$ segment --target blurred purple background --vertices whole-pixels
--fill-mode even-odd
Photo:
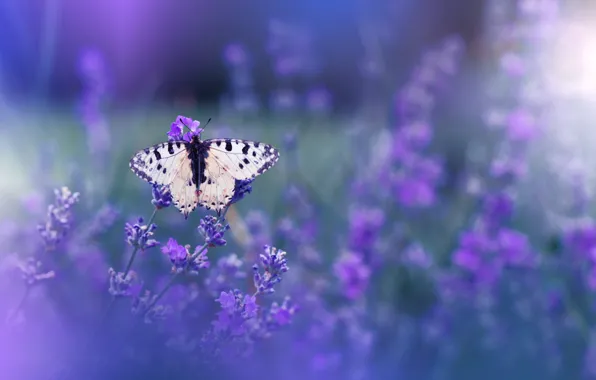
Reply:
[[[344,80],[359,75],[369,38],[363,26],[376,25],[379,30],[370,37],[392,42],[383,48],[383,58],[394,79],[400,78],[416,59],[421,49],[447,35],[455,33],[472,45],[471,56],[478,60],[483,51],[481,42],[483,1],[460,1],[447,3],[439,0],[407,1],[288,1],[230,2],[111,0],[93,2],[70,0],[7,0],[0,5],[0,15],[3,28],[0,44],[3,88],[16,100],[29,100],[33,97],[46,97],[57,102],[72,101],[79,95],[80,87],[76,64],[80,51],[94,47],[102,52],[112,72],[116,90],[114,95],[119,105],[134,102],[157,83],[156,97],[164,103],[180,97],[191,97],[200,102],[216,102],[228,85],[229,79],[222,61],[222,55],[226,46],[233,42],[244,44],[254,57],[256,91],[265,98],[275,79],[271,61],[267,53],[267,43],[270,19],[279,19],[289,23],[299,23],[308,29],[320,64],[319,81],[328,86],[336,98],[338,108],[354,108],[363,85],[358,80]]]

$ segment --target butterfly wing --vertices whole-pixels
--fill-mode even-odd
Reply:
[[[247,140],[231,139],[211,139],[202,142],[208,146],[208,160],[211,160],[213,166],[217,165],[219,169],[227,173],[235,179],[242,180],[253,179],[257,176],[265,172],[275,164],[279,158],[279,151],[270,145]]]
[[[219,214],[228,204],[232,198],[235,184],[235,180],[230,173],[225,170],[214,157],[211,155],[204,160],[205,168],[205,181],[200,185],[198,193],[198,201],[199,205],[209,210],[213,209]]]
[[[197,194],[196,187],[192,181],[192,166],[189,158],[185,156],[185,158],[182,162],[181,167],[173,179],[169,186],[170,192],[172,196],[172,200],[175,207],[183,214],[185,218],[195,209],[199,201]]]
[[[196,193],[196,187],[192,182],[192,170],[191,161],[187,153],[187,149],[188,143],[184,141],[174,141],[161,143],[140,151],[132,157],[129,164],[132,171],[140,178],[150,183],[169,187],[174,206],[184,214],[185,218],[196,208],[198,201]]]
[[[190,172],[190,161],[186,152],[188,143],[183,141],[176,141],[161,143],[145,149],[135,154],[130,160],[129,165],[132,171],[140,178],[152,184],[161,185],[167,185],[171,184],[183,166],[188,166]]]

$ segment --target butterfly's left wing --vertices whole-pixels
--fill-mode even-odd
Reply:
[[[254,179],[257,176],[263,173],[273,166],[279,158],[279,151],[270,145],[248,140],[230,139],[210,139],[202,142],[208,147],[208,160],[213,160],[221,170],[227,173],[235,179],[240,180]]]
[[[145,149],[136,153],[130,160],[129,165],[132,171],[140,178],[150,183],[162,186],[170,184],[176,177],[183,166],[190,166],[187,150],[188,143],[184,141],[174,141],[161,143]]]

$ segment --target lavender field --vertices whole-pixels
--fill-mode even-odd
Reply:
[[[0,37],[0,379],[276,379],[349,380],[596,379],[596,227],[594,203],[596,64],[593,11],[586,6],[555,0],[486,1],[474,24],[482,27],[472,36],[422,23],[416,30],[427,37],[397,32],[408,10],[408,1],[396,2],[392,12],[354,21],[355,42],[340,38],[341,27],[308,21],[317,14],[360,15],[356,8],[312,5],[305,17],[277,17],[260,4],[262,35],[247,36],[206,21],[212,33],[221,32],[215,66],[193,58],[193,44],[203,43],[199,36],[171,37],[178,44],[157,63],[140,57],[159,41],[157,29],[126,29],[127,25],[140,25],[150,11],[128,18],[142,3],[95,5],[80,22],[81,2],[55,1],[0,4],[0,17],[12,37]],[[200,206],[186,218],[174,204],[181,190],[172,182],[152,184],[142,179],[175,168],[151,147],[140,162],[130,158],[155,144],[191,140],[193,136],[203,139],[249,139],[269,155],[269,143],[279,151],[279,160],[267,170],[254,167],[252,179],[233,178],[234,188],[221,213]],[[217,95],[199,96],[187,89],[217,77],[219,69],[227,80]],[[354,62],[329,59],[351,42],[361,47]],[[159,74],[167,62],[175,62],[177,76]],[[169,9],[165,4],[148,6],[155,16]],[[205,154],[206,165],[215,165],[216,150]],[[145,166],[155,158],[161,164],[151,173]],[[199,1],[204,12],[218,8]],[[457,14],[469,12],[461,1]],[[337,42],[335,51],[321,40]],[[23,22],[39,19],[37,28]],[[180,1],[174,13],[185,13]]]

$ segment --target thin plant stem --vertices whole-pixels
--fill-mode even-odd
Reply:
[[[150,311],[152,307],[156,305],[159,300],[161,299],[174,283],[176,279],[181,272],[177,272],[172,276],[171,276],[167,283],[161,291],[154,297],[153,301],[149,304],[147,308],[146,313]]]
[[[125,279],[128,273],[129,273],[136,256],[138,252],[138,247],[139,246],[135,247],[127,264],[124,273],[124,277]],[[147,223],[147,228],[149,228],[155,218],[156,214],[159,209],[156,207],[153,212],[148,222]]]
[[[133,251],[125,268],[124,275],[125,279],[130,271],[138,251],[138,246],[133,249]],[[107,319],[112,308],[116,301],[117,297],[113,296],[106,310],[102,318],[100,324],[104,325],[103,324]],[[147,224],[147,229],[152,224],[159,208],[155,207],[153,212]]]
[[[168,282],[160,292],[156,296],[153,300],[147,307],[145,313],[148,313],[166,293],[174,283],[179,274],[184,271],[178,271],[170,278]],[[192,255],[190,261],[195,259],[207,249],[208,245],[204,244],[197,252]],[[225,221],[225,216],[230,206],[229,204],[225,209],[221,216],[218,218],[218,222],[222,222]]]
[[[9,320],[18,314],[18,313],[25,303],[30,293],[31,285],[26,285],[25,291],[23,293],[15,309],[10,312],[7,318],[7,321],[11,321]]]

